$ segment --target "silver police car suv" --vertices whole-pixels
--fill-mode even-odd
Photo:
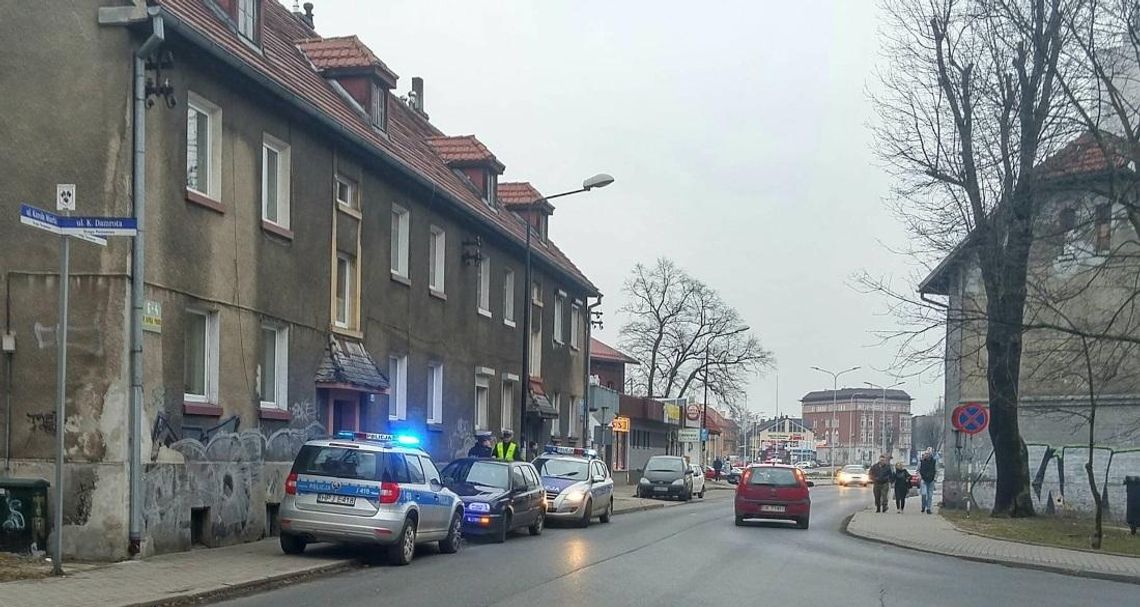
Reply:
[[[551,520],[568,520],[576,522],[579,527],[587,527],[593,517],[598,517],[601,523],[609,523],[613,512],[613,499],[614,483],[605,464],[599,459],[596,450],[561,446],[548,445],[544,449],[544,454],[534,460],[533,464],[540,474],[546,494],[546,519]]]
[[[463,504],[460,498],[441,484],[439,472],[428,454],[416,446],[419,441],[415,437],[355,432],[339,432],[334,438],[308,441],[300,450],[285,484],[285,496],[279,511],[281,549],[288,554],[300,554],[309,542],[363,543],[387,546],[393,564],[406,565],[412,561],[416,544],[438,542],[441,553],[456,553],[460,548]]]

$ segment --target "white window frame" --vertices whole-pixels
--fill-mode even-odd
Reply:
[[[570,347],[576,350],[580,349],[582,337],[582,319],[583,307],[581,302],[575,300],[571,305],[570,342]]]
[[[489,430],[489,415],[490,375],[477,368],[475,375],[474,421],[476,430]]]
[[[259,377],[260,406],[263,408],[287,410],[288,400],[288,355],[289,333],[288,327],[270,324],[262,324],[262,331],[271,331],[275,334],[274,367],[274,395],[272,400],[266,400],[261,380],[265,372],[264,368],[260,368]],[[264,355],[260,358],[264,362]],[[264,348],[264,341],[261,347]]]
[[[564,306],[565,294],[559,291],[554,299],[553,320],[553,328],[552,332],[554,343],[560,345],[564,344]]]
[[[497,203],[497,174],[489,170],[485,172],[484,183],[484,194],[483,199],[490,207],[494,208]]]
[[[290,190],[291,160],[290,145],[268,134],[264,134],[262,150],[261,185],[262,213],[262,220],[275,225],[288,229],[290,224]],[[268,194],[269,184],[268,158],[271,151],[277,155],[276,195],[276,218],[270,218],[268,206],[269,202]]]
[[[203,388],[204,394],[184,393],[184,401],[195,403],[218,403],[218,380],[220,351],[219,344],[219,312],[192,308],[187,310],[187,314],[204,317],[206,320],[204,342],[204,358],[202,362],[204,366],[203,378]]]
[[[355,258],[347,253],[338,252],[336,258],[336,265],[334,271],[334,291],[334,308],[333,315],[334,326],[345,329],[355,326],[356,295],[356,277]],[[341,274],[341,261],[345,266],[345,273],[344,292],[339,292],[339,278]],[[343,303],[337,306],[336,299],[342,299]],[[339,318],[343,312],[344,319]]]
[[[445,294],[446,274],[446,232],[442,227],[431,225],[429,233],[429,290],[435,294]]]
[[[514,391],[515,387],[518,383],[516,377],[510,375],[504,374],[501,383],[501,397],[500,408],[501,424],[504,429],[513,427],[514,417],[513,409],[517,398]]]
[[[552,420],[551,436],[558,437],[562,437],[561,428],[561,419],[562,415],[561,402],[561,395],[558,393],[551,393],[551,399],[558,416]]]
[[[236,13],[237,28],[239,33],[243,38],[252,43],[256,43],[257,28],[259,16],[259,0],[237,0]]]
[[[428,400],[427,423],[432,424],[443,424],[443,382],[444,368],[442,363],[433,362],[428,364]]]
[[[407,414],[407,371],[408,357],[404,355],[390,355],[389,360],[389,411],[388,420],[393,421],[399,421],[406,420]]]
[[[334,178],[334,197],[339,207],[353,210],[354,211],[359,210],[359,205],[356,182],[344,176],[338,174]],[[347,194],[347,199],[342,199],[341,194],[342,185]]]
[[[409,250],[410,214],[408,210],[393,204],[391,216],[391,274],[405,279],[409,279]]]
[[[187,125],[187,165],[186,186],[189,190],[215,200],[220,200],[222,161],[221,157],[222,119],[222,112],[221,108],[190,90],[188,94]],[[207,124],[206,182],[204,190],[199,187],[194,187],[189,184],[190,159],[189,148],[189,112],[195,112],[205,116]]]
[[[503,318],[504,324],[512,328],[516,327],[515,318],[515,274],[512,269],[506,268],[504,273],[503,300]]]
[[[491,263],[489,256],[485,256],[478,262],[478,279],[477,310],[479,314],[491,319],[493,315],[490,309],[490,279],[492,270]]]
[[[371,93],[370,121],[373,127],[382,132],[387,132],[387,90],[373,83]]]

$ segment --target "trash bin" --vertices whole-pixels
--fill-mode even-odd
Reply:
[[[1127,506],[1126,509],[1126,521],[1130,528],[1132,535],[1135,535],[1138,527],[1140,527],[1140,476],[1126,476],[1124,482],[1126,489]]]
[[[48,502],[49,481],[42,479],[0,478],[0,552],[8,552],[26,554],[38,550],[45,550],[47,545],[49,517]]]

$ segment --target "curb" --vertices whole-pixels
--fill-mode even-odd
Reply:
[[[615,516],[619,515],[639,512],[656,509],[664,508],[667,505],[663,503],[655,503],[651,504],[645,504],[619,510],[615,509],[612,514]]]
[[[204,590],[167,598],[130,604],[126,607],[171,607],[204,603],[251,594],[255,591],[265,591],[303,581],[319,575],[344,572],[362,566],[355,560],[343,560],[296,572],[287,573],[229,585],[219,588]]]
[[[841,532],[846,535],[864,541],[901,548],[913,551],[980,563],[1001,565],[1009,567],[1047,572],[1076,577],[1090,578],[1136,585],[1140,585],[1140,576],[1136,576],[1042,564],[965,555],[958,555],[881,538],[868,535],[862,535],[849,529],[850,523],[859,512],[855,512],[845,518],[841,524]]]

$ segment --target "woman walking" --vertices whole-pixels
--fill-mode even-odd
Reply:
[[[905,501],[912,485],[912,476],[901,461],[896,463],[893,480],[895,501],[897,512],[901,514],[905,507]]]

